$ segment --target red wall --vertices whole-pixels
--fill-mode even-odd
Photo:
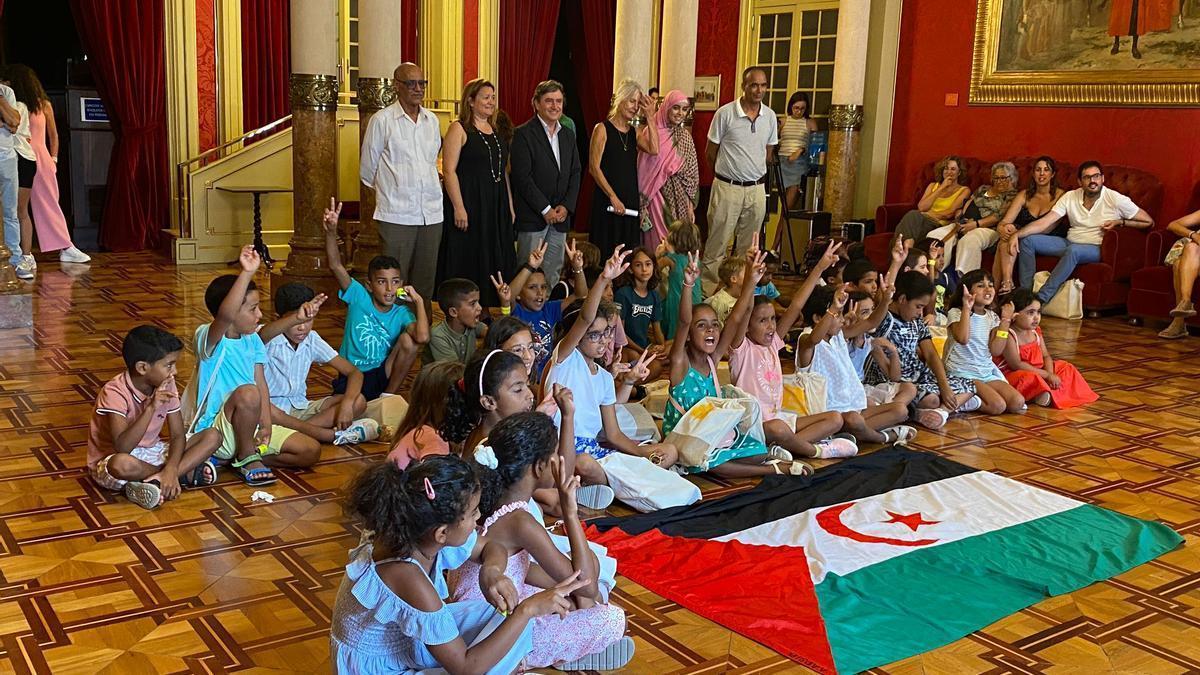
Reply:
[[[1088,159],[1138,167],[1156,174],[1165,185],[1163,213],[1151,214],[1161,225],[1183,213],[1194,185],[1200,178],[1200,110],[1192,109],[967,106],[976,8],[974,0],[905,0],[903,11],[887,194],[889,201],[907,201],[916,190],[920,166],[949,153],[988,158],[1046,154],[1076,163]],[[945,94],[958,94],[958,107],[945,106]],[[1073,176],[1064,183],[1074,185]]]
[[[720,101],[723,105],[734,98],[737,82],[737,54],[740,0],[700,0],[698,13],[696,75],[700,76],[720,74],[722,78]],[[712,176],[704,157],[707,135],[714,112],[695,112],[693,124],[693,135],[700,162],[701,184],[711,185]]]

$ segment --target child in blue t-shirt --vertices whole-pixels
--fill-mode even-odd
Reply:
[[[625,284],[614,292],[614,302],[620,306],[620,317],[628,342],[623,350],[622,359],[626,361],[636,361],[642,357],[645,351],[650,350],[657,354],[666,354],[665,339],[660,325],[662,301],[657,290],[653,286],[658,278],[657,260],[647,248],[637,247],[633,252]],[[662,360],[656,357],[648,363],[650,375],[646,381],[658,379],[662,371]]]
[[[548,301],[549,290],[545,274],[541,267],[546,251],[545,243],[531,251],[527,262],[513,279],[511,284],[506,286],[501,278],[497,288],[503,313],[506,308],[512,306],[511,315],[520,319],[530,326],[534,339],[542,345],[542,350],[535,363],[532,381],[540,382],[542,372],[549,359],[553,340],[554,329],[562,317],[562,307],[577,298],[587,297],[587,285],[583,270],[584,256],[569,239],[566,244],[566,256],[571,261],[574,280],[575,294],[562,300]],[[518,303],[513,307],[511,301],[514,295]]]
[[[239,470],[246,484],[258,486],[274,483],[276,479],[271,467],[303,468],[314,464],[320,456],[320,444],[316,439],[272,423],[270,396],[265,377],[265,366],[268,360],[264,344],[256,333],[261,316],[258,291],[252,279],[261,262],[259,255],[249,244],[242,249],[239,259],[242,269],[240,275],[221,275],[210,283],[205,293],[205,303],[214,320],[197,328],[193,339],[198,361],[194,386],[189,386],[184,403],[194,411],[191,434],[214,428],[222,439],[213,456]]]
[[[341,262],[337,234],[337,224],[342,205],[331,198],[329,208],[325,210],[323,222],[328,263],[340,287],[339,297],[347,304],[346,324],[339,354],[363,373],[362,394],[367,401],[374,400],[384,393],[396,394],[408,374],[421,346],[429,341],[430,330],[423,300],[412,286],[402,286],[399,261],[390,256],[377,256],[369,262],[367,276],[370,289],[351,277]],[[347,381],[343,375],[333,381],[334,394],[345,394]]]

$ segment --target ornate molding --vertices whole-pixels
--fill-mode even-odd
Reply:
[[[357,81],[357,90],[358,108],[362,113],[375,112],[381,110],[394,102],[396,98],[393,79],[385,77],[359,77]]]
[[[337,108],[339,88],[337,75],[292,73],[290,77],[290,103],[293,111],[302,110],[309,110],[327,112],[335,112]]]
[[[830,106],[828,114],[829,130],[841,130],[845,131],[860,130],[863,122],[863,106],[852,104],[834,104]]]

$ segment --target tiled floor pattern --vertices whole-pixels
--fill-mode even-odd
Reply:
[[[355,528],[342,513],[337,493],[355,472],[387,450],[382,444],[324,449],[322,461],[311,471],[283,474],[272,504],[250,504],[251,490],[229,476],[214,488],[185,492],[179,500],[151,513],[97,489],[83,473],[90,405],[100,386],[120,369],[119,346],[124,332],[137,323],[152,322],[187,340],[195,326],[208,318],[201,299],[206,281],[223,270],[213,266],[180,268],[150,254],[100,256],[91,268],[44,264],[35,287],[35,327],[0,334],[0,673],[328,672],[328,618]],[[1073,323],[1048,320],[1045,327],[1053,352],[1078,364],[1103,399],[1088,408],[1062,412],[1036,409],[1023,416],[955,419],[941,434],[923,433],[914,446],[1121,512],[1168,523],[1189,539],[1186,546],[1110,581],[1040,603],[941,649],[875,670],[882,673],[1200,673],[1200,412],[1194,402],[1200,389],[1200,340],[1163,342],[1151,331],[1111,318]],[[627,609],[638,652],[630,673],[752,673],[805,672],[782,656],[623,580],[615,599]],[[318,320],[318,330],[336,345],[342,313],[333,301]],[[709,498],[745,486],[702,482]],[[329,376],[313,376],[312,386],[327,386]],[[193,361],[189,355],[180,370],[190,374]]]

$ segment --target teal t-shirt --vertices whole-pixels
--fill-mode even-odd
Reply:
[[[397,302],[386,313],[377,309],[367,289],[357,280],[352,279],[349,286],[338,295],[347,305],[347,314],[344,334],[339,353],[361,371],[373,370],[383,364],[393,345],[407,325],[415,321],[415,316],[409,308]]]
[[[197,398],[204,397],[203,406],[197,406],[195,431],[199,432],[211,427],[225,400],[237,387],[248,384],[255,385],[255,366],[268,362],[265,346],[257,334],[253,333],[235,338],[223,336],[211,353],[206,353],[207,335],[212,323],[197,327],[194,337],[194,348],[199,357],[199,375],[196,393]]]

